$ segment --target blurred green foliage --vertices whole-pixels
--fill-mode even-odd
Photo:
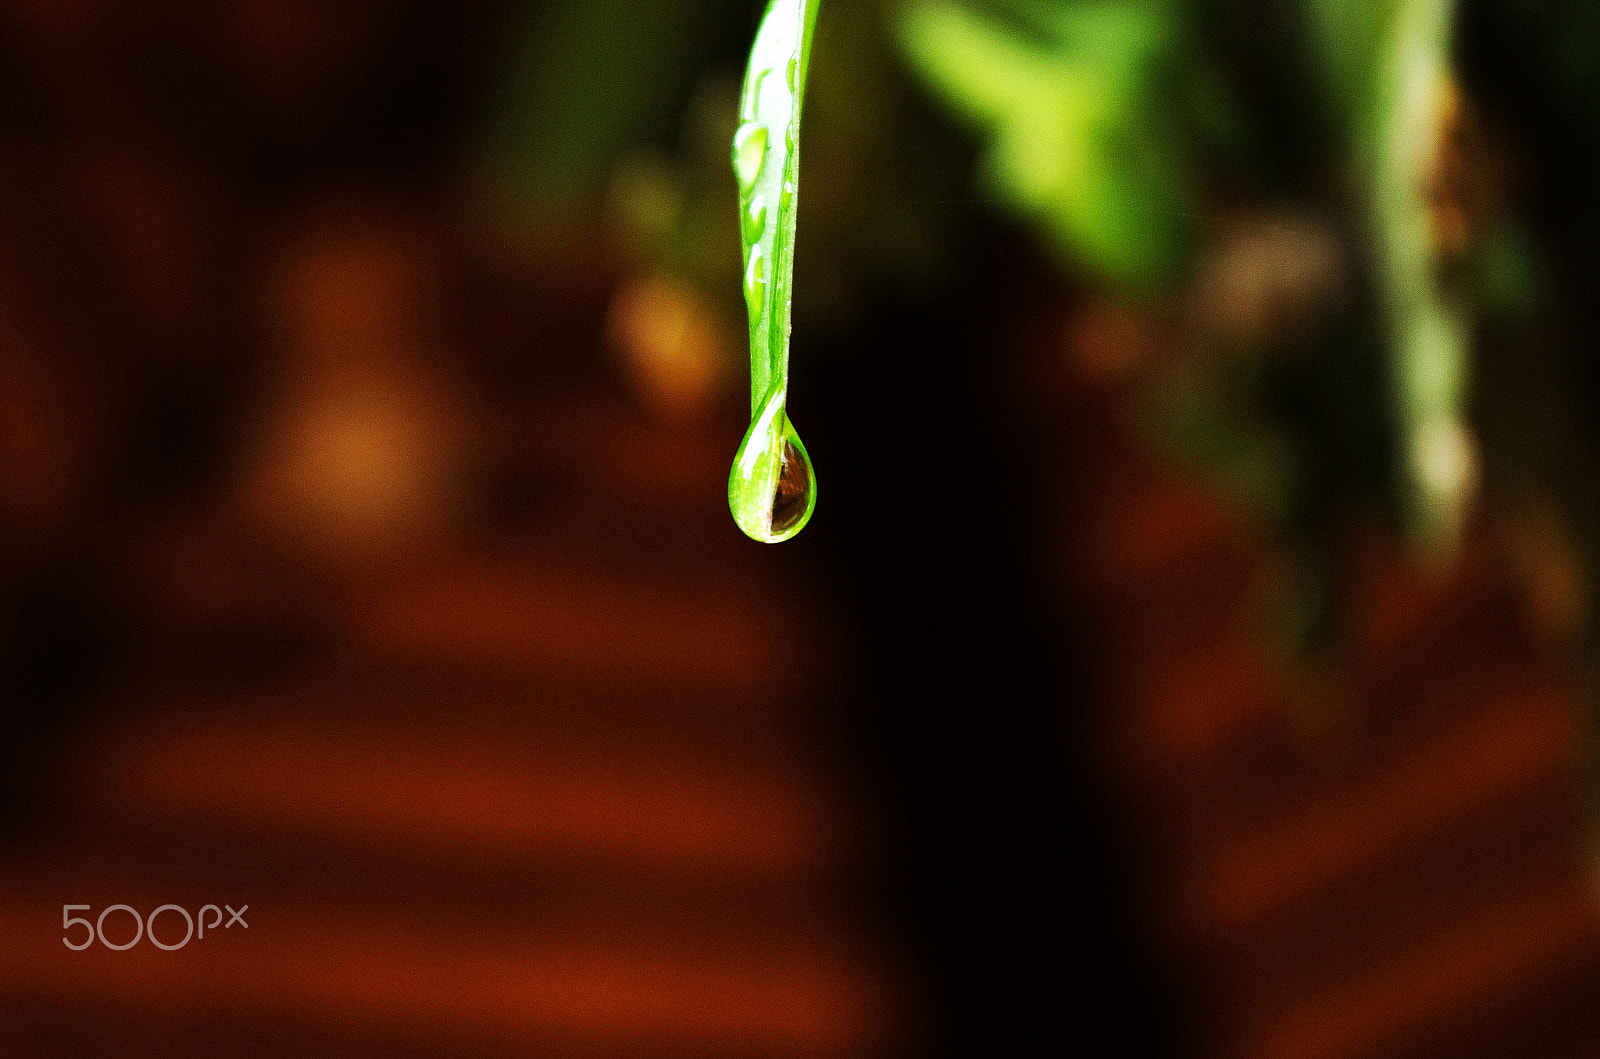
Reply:
[[[536,0],[516,7],[497,91],[483,134],[480,160],[504,201],[548,213],[569,214],[595,208],[619,158],[642,143],[662,140],[661,131],[679,122],[697,73],[715,49],[717,24],[735,5],[715,0]]]
[[[1139,0],[1130,3],[1015,4],[1006,19],[947,2],[912,5],[898,24],[906,52],[937,92],[965,117],[985,130],[990,141],[985,160],[989,177],[1004,200],[1033,218],[1098,280],[1148,290],[1170,282],[1177,273],[1189,232],[1189,187],[1182,171],[1173,84],[1164,75],[1183,61],[1178,34],[1179,12],[1162,0]]]

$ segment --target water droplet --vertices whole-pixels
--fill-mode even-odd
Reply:
[[[784,394],[780,391],[772,394],[753,420],[735,458],[729,479],[729,505],[736,522],[750,538],[765,543],[776,543],[797,534],[807,522],[815,506],[815,475],[805,447],[784,413]]]
[[[768,140],[768,131],[765,125],[755,122],[747,122],[738,129],[733,140],[732,163],[741,192],[747,194],[760,174],[765,157]]]
[[[789,439],[785,439],[782,462],[773,496],[771,510],[771,533],[774,538],[781,539],[798,530],[803,524],[811,510],[811,499],[814,488],[814,473],[808,457],[802,448]]]
[[[766,229],[767,208],[764,198],[759,194],[752,197],[743,214],[743,235],[746,243],[755,243],[761,236]]]
[[[786,212],[790,209],[793,199],[795,191],[795,185],[793,181],[785,181],[780,192],[780,211]]]
[[[754,78],[747,83],[741,107],[743,113],[754,113],[759,104],[763,83],[770,72],[769,68],[764,67],[756,72]]]
[[[797,93],[799,88],[798,82],[799,66],[799,62],[798,55],[790,57],[787,64],[786,77],[787,83],[791,91]]]
[[[796,137],[797,127],[796,122],[792,121],[785,127],[785,138],[786,150],[791,157],[794,154],[796,146]]]
[[[752,246],[745,273],[745,290],[747,303],[753,313],[758,315],[764,310],[767,287],[767,276],[765,256],[759,246]]]

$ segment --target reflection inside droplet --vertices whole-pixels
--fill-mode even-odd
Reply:
[[[813,479],[812,469],[806,456],[793,442],[785,440],[782,465],[774,493],[771,511],[771,533],[775,536],[783,534],[796,527],[805,517],[808,509]]]

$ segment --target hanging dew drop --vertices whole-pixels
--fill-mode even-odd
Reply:
[[[772,395],[756,416],[740,447],[730,473],[728,494],[731,511],[738,526],[748,536],[761,543],[777,543],[792,537],[806,525],[814,509],[816,492],[815,475],[803,443],[784,412],[784,396],[781,391]]]
[[[798,93],[798,89],[799,59],[797,55],[792,57],[788,61],[786,71],[786,80],[789,88],[792,93]]]
[[[748,194],[760,173],[764,162],[768,143],[768,128],[759,122],[747,122],[738,129],[733,142],[732,161],[741,194]]]

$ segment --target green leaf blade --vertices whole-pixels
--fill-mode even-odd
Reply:
[[[805,450],[787,417],[788,356],[798,199],[801,106],[819,0],[771,0],[754,42],[740,100],[740,123],[730,155],[739,190],[739,221],[743,250],[744,290],[749,320],[752,423],[730,471],[729,503],[736,522],[751,538],[771,544],[795,535],[809,519],[815,503],[815,479]]]

